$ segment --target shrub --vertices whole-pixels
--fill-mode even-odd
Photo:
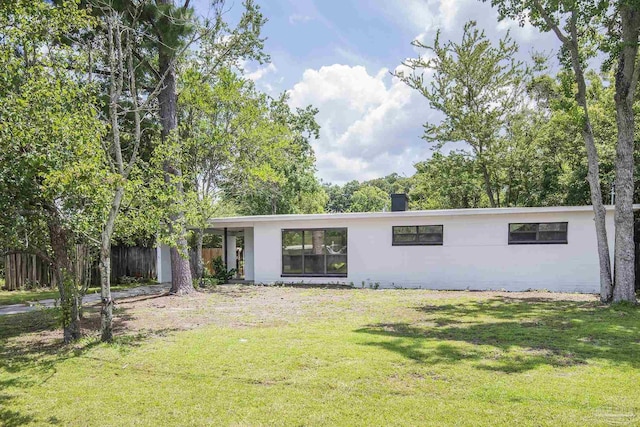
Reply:
[[[199,287],[204,288],[208,288],[217,286],[219,283],[218,279],[214,277],[209,275],[209,276],[202,277],[199,281]]]
[[[228,283],[229,280],[234,277],[236,273],[236,269],[227,270],[221,257],[219,256],[211,260],[211,267],[214,272],[212,276],[207,276],[217,280],[216,284],[220,283],[221,284]]]

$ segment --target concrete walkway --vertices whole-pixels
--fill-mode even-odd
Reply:
[[[161,284],[149,285],[137,287],[119,291],[112,292],[112,298],[115,300],[124,298],[148,295],[158,295],[167,292],[170,288],[170,283],[163,283]],[[30,312],[41,308],[54,307],[56,300],[52,299],[46,299],[28,304],[17,304],[0,306],[0,316]],[[100,302],[100,293],[88,293],[83,299],[83,305],[93,305]]]

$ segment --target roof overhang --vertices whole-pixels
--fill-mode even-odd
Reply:
[[[593,212],[592,206],[556,206],[552,207],[523,207],[456,209],[438,210],[414,210],[395,212],[336,213],[308,214],[264,215],[215,218],[209,221],[210,228],[251,226],[255,223],[293,221],[332,220],[330,221],[364,219],[395,218],[423,218],[449,216],[453,217],[462,216],[489,215],[528,214]],[[615,211],[615,205],[605,205],[606,211]],[[640,204],[633,206],[634,211],[640,210]]]

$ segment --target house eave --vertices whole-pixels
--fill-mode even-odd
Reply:
[[[216,218],[209,221],[209,226],[218,228],[228,226],[236,227],[244,225],[249,226],[255,223],[291,221],[304,221],[327,220],[332,221],[362,219],[397,218],[423,218],[447,216],[452,217],[482,215],[501,215],[561,213],[593,212],[592,206],[554,206],[552,207],[524,207],[490,208],[455,209],[437,210],[414,210],[395,212],[336,213],[310,214],[259,215]],[[605,205],[606,211],[615,211],[615,205]],[[635,211],[640,210],[640,204],[632,206]]]

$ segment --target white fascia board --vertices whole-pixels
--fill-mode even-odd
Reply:
[[[554,207],[524,207],[502,208],[484,208],[437,210],[414,210],[394,212],[339,213],[306,214],[265,215],[216,218],[209,221],[210,227],[235,227],[250,226],[256,223],[269,222],[327,220],[334,221],[360,219],[395,218],[423,218],[448,216],[455,217],[459,216],[492,215],[552,213],[593,212],[592,206],[556,206]],[[614,211],[616,206],[608,205],[604,208],[608,211]],[[640,204],[634,206],[634,210],[640,210]]]

